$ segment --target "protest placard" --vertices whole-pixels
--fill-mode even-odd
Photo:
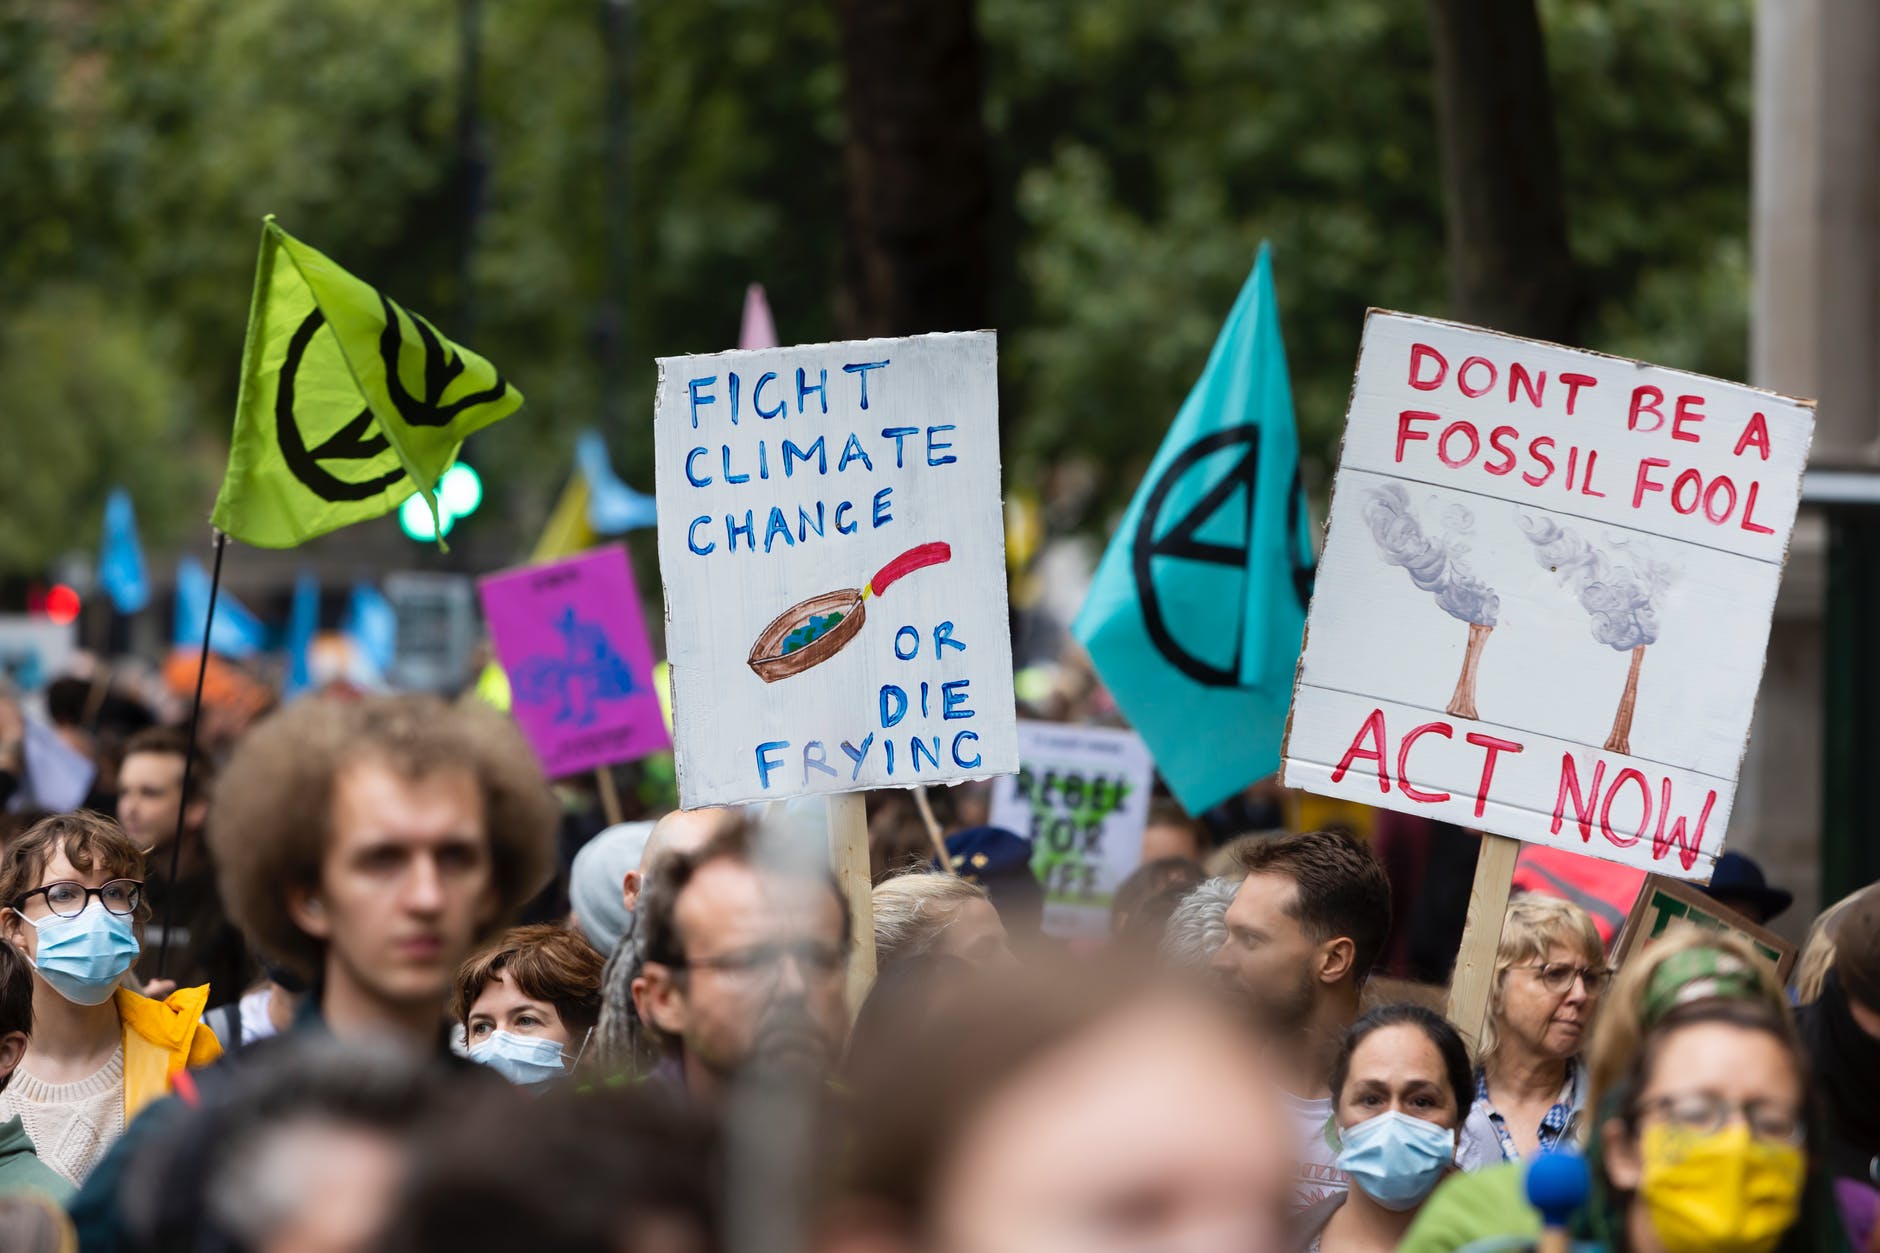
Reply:
[[[395,616],[394,654],[387,677],[395,687],[404,690],[453,691],[465,681],[476,640],[476,591],[468,576],[422,572],[399,572],[385,576],[382,591]]]
[[[1018,726],[1020,773],[995,785],[989,823],[1028,836],[1034,844],[1033,869],[1046,891],[1043,930],[1066,939],[1107,935],[1111,900],[1118,885],[1138,866],[1153,784],[1153,763],[1143,739],[1133,732],[1111,728],[1021,721]]]
[[[1653,875],[1648,878],[1613,948],[1613,965],[1620,966],[1677,926],[1690,926],[1736,936],[1772,967],[1779,981],[1785,985],[1799,953],[1796,946],[1702,892],[1675,880]]]
[[[1813,403],[1669,369],[1375,309],[1368,314],[1285,751],[1287,784],[1601,857],[1677,878],[1705,880],[1722,848],[1813,427]]]
[[[660,359],[655,419],[656,494],[680,799],[686,808],[881,787],[952,782],[1014,772],[1018,762],[1004,563],[994,335],[971,332]]]
[[[624,545],[614,544],[560,561],[504,572],[478,581],[489,631],[510,683],[512,712],[551,778],[641,758],[670,745],[651,678],[652,660],[641,607]]]
[[[37,692],[64,671],[77,647],[77,623],[56,623],[45,617],[33,615],[0,615],[0,677],[22,692]]]

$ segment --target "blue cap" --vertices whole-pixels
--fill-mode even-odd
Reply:
[[[1037,930],[1043,913],[1044,891],[1031,870],[1033,842],[1002,827],[982,826],[947,835],[945,842],[951,870],[965,881],[984,887],[1008,931],[1031,933]]]

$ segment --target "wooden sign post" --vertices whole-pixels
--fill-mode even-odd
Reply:
[[[1813,404],[1729,382],[1431,319],[1372,309],[1367,315],[1283,755],[1286,785],[1486,831],[1451,995],[1454,1023],[1472,1037],[1481,1028],[1518,840],[1588,854],[1679,880],[1708,881],[1724,841],[1813,428]]]
[[[877,972],[874,936],[869,842],[864,798],[859,794],[835,794],[827,798],[832,864],[850,914],[851,928],[848,973],[848,997],[851,1017],[858,1013]]]
[[[1473,1055],[1485,1023],[1500,937],[1521,842],[1501,835],[1483,834],[1461,942],[1449,992],[1446,1015],[1461,1034]]]

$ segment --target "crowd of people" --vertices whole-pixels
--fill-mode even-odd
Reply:
[[[1109,942],[1064,944],[1040,934],[1043,899],[1022,837],[986,826],[972,785],[932,794],[940,831],[921,830],[894,794],[871,798],[874,982],[852,997],[859,941],[816,804],[678,812],[582,831],[508,717],[480,703],[401,695],[296,700],[211,754],[174,728],[143,729],[106,755],[85,808],[8,814],[0,879],[0,1251],[237,1249],[257,1253],[495,1249],[640,1253],[1224,1253],[1561,1248],[1662,1251],[1880,1250],[1880,885],[1824,911],[1786,988],[1765,955],[1721,932],[1671,932],[1615,966],[1595,918],[1563,896],[1517,892],[1502,923],[1483,1022],[1449,1021],[1442,986],[1386,977],[1393,917],[1409,910],[1370,844],[1344,831],[1266,831],[1230,840],[1159,801],[1138,871],[1116,894]],[[0,792],[12,793],[19,762],[0,743]]]

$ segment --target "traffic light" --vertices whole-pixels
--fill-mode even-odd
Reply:
[[[438,508],[438,520],[443,534],[448,534],[457,520],[470,514],[480,505],[483,495],[480,477],[472,467],[460,461],[452,465],[439,479],[435,492]],[[421,493],[414,492],[399,508],[400,527],[408,537],[418,542],[432,542],[438,537],[430,509]]]
[[[76,590],[65,584],[56,584],[47,590],[44,603],[44,611],[48,619],[57,624],[64,625],[76,620],[82,608],[81,598]]]

